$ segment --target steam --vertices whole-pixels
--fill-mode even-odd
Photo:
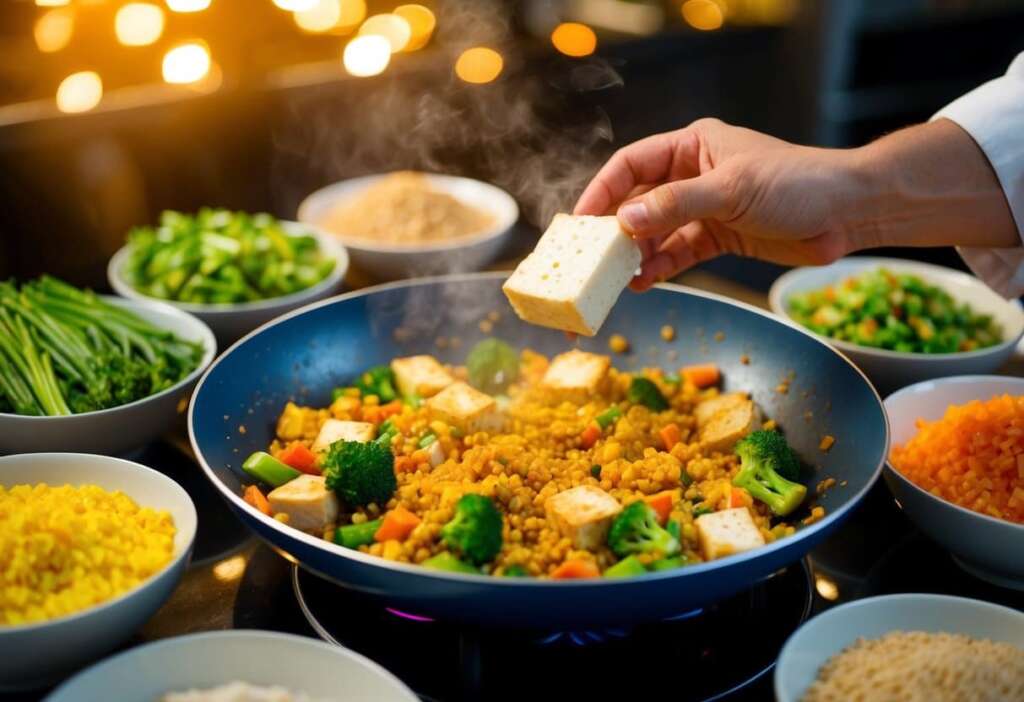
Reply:
[[[607,157],[613,129],[605,112],[587,104],[584,93],[622,85],[622,80],[610,65],[593,58],[580,60],[568,71],[562,62],[559,80],[523,75],[517,70],[519,45],[512,43],[507,4],[496,0],[448,1],[438,10],[438,32],[433,44],[444,56],[416,55],[372,82],[345,85],[335,101],[326,103],[318,96],[319,113],[311,115],[296,103],[287,141],[276,144],[280,150],[305,157],[321,182],[392,170],[409,169],[469,176],[494,183],[511,193],[519,203],[526,219],[543,229],[557,211],[568,211],[594,172]],[[502,77],[490,85],[468,85],[457,78],[450,68],[464,48],[483,44],[500,50],[506,62]],[[443,64],[426,72],[416,72],[416,61],[439,61]],[[562,122],[558,114],[572,114],[575,123]]]

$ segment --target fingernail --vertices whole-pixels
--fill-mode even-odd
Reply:
[[[646,205],[641,202],[628,203],[617,211],[618,218],[626,224],[628,229],[632,231],[637,231],[646,227],[648,223],[648,213]]]

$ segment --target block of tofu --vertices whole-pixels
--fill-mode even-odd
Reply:
[[[697,405],[694,412],[698,430],[698,438],[707,450],[726,452],[731,451],[737,441],[761,427],[761,414],[759,409],[750,397],[743,393],[729,393],[706,400]]]
[[[595,550],[605,543],[608,530],[613,519],[622,509],[621,504],[613,497],[601,489],[593,486],[583,485],[563,491],[549,498],[545,504],[547,517],[563,535],[571,538],[575,548],[582,549]]]
[[[328,419],[323,424],[312,446],[312,451],[316,453],[327,451],[331,444],[340,440],[360,442],[367,442],[373,440],[376,434],[376,427],[371,423],[332,419]]]
[[[557,356],[552,360],[541,381],[542,386],[551,390],[583,393],[588,395],[597,394],[611,364],[609,357],[577,350],[573,350]]]
[[[703,557],[708,561],[756,548],[765,544],[765,540],[746,507],[739,507],[702,515],[694,521]]]
[[[281,513],[288,515],[288,525],[303,531],[319,532],[337,519],[339,505],[335,493],[326,487],[326,479],[322,476],[303,474],[270,492],[267,496],[272,513],[276,514]]]
[[[404,396],[417,395],[424,398],[433,396],[455,381],[455,380],[434,357],[427,355],[418,355],[409,357],[393,359],[390,365],[395,377],[399,392]]]
[[[616,217],[574,216],[557,213],[531,254],[524,259],[505,283],[503,289],[517,315],[526,322],[589,336],[596,334],[621,293],[640,266],[641,254],[637,245],[620,227]]]
[[[467,433],[482,431],[493,432],[499,430],[503,424],[503,419],[496,402],[491,396],[479,391],[462,381],[457,381],[427,400],[426,405],[433,418],[441,420]]]

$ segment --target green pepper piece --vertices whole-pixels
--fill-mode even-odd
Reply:
[[[621,560],[617,563],[604,571],[603,576],[607,578],[619,578],[632,577],[646,573],[646,569],[642,563],[634,554]]]
[[[251,476],[273,487],[278,487],[298,477],[301,473],[278,460],[266,452],[258,451],[250,455],[242,465],[243,470]]]
[[[357,549],[359,546],[372,544],[375,536],[383,522],[383,518],[358,524],[353,524],[340,527],[336,529],[334,537],[334,542],[349,549]]]

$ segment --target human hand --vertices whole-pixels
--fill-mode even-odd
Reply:
[[[976,246],[1019,246],[1009,209],[987,160],[965,131],[947,120],[917,126],[858,149],[840,150],[799,146],[712,119],[702,119],[680,130],[652,136],[620,149],[591,181],[576,205],[575,214],[617,214],[624,229],[638,240],[643,256],[641,272],[630,285],[639,291],[694,265],[727,252],[789,265],[826,264],[854,250],[892,244],[914,246],[956,244]]]

